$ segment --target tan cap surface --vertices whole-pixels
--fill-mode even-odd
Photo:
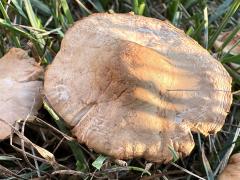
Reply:
[[[24,119],[29,115],[36,114],[38,109],[41,105],[40,89],[43,87],[42,81],[38,80],[41,75],[43,75],[43,69],[36,63],[35,63],[34,59],[30,58],[24,50],[15,48],[12,48],[5,56],[0,59],[0,119],[4,121],[0,121],[0,140],[7,138],[11,132],[11,127],[7,123],[2,122],[5,121],[13,125],[17,120]]]
[[[231,156],[229,161],[228,164],[220,175],[219,174],[218,180],[239,180],[240,178],[240,153],[236,153],[238,154],[235,154]]]
[[[191,131],[201,132],[206,135],[219,131],[224,123],[225,118],[232,102],[231,89],[231,78],[221,64],[211,57],[208,52],[178,29],[168,23],[154,19],[126,14],[94,14],[78,22],[68,31],[63,40],[61,48],[52,65],[49,66],[45,76],[44,90],[47,98],[54,109],[73,129],[72,131],[79,141],[99,152],[121,159],[127,159],[135,157],[143,157],[148,160],[159,162],[167,162],[172,159],[171,148],[180,154],[188,155],[194,147]]]

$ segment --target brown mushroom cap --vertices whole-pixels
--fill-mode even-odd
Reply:
[[[30,58],[25,51],[17,48],[12,48],[5,56],[0,59],[0,119],[4,121],[0,121],[0,140],[7,138],[11,132],[11,127],[7,124],[9,123],[13,125],[17,120],[24,119],[29,115],[37,114],[36,113],[41,104],[40,90],[42,87],[42,81],[38,81],[39,77],[43,75],[43,70],[40,66],[35,63],[34,59]],[[6,121],[7,123],[3,122]]]
[[[240,178],[240,153],[239,153],[232,155],[228,163],[228,164],[220,175],[219,174],[218,180],[239,180]]]
[[[172,158],[170,147],[180,154],[188,155],[194,146],[191,131],[201,132],[206,135],[220,131],[232,101],[231,90],[231,78],[221,64],[217,61],[204,49],[180,30],[166,22],[146,17],[126,14],[95,14],[83,19],[75,24],[66,34],[63,40],[60,51],[46,72],[44,88],[46,97],[56,112],[73,128],[72,132],[80,142],[85,144],[96,151],[121,159],[127,159],[137,157],[143,157],[148,160],[159,162],[169,162]]]

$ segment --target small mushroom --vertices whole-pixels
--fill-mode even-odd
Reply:
[[[194,146],[194,142],[191,131],[200,132],[204,134],[215,133],[221,129],[232,102],[231,87],[231,78],[223,66],[204,49],[182,31],[170,24],[160,20],[129,14],[95,14],[77,22],[66,34],[62,42],[61,49],[52,64],[48,68],[45,74],[44,92],[50,104],[57,113],[72,127],[72,131],[80,143],[84,143],[90,148],[118,159],[127,159],[141,157],[154,162],[167,162],[171,160],[173,150],[181,156],[190,154]]]
[[[232,155],[228,163],[228,164],[220,175],[219,174],[218,180],[239,180],[240,178],[240,153],[239,153]]]
[[[0,59],[0,120],[0,140],[7,138],[11,133],[11,128],[9,124],[13,125],[17,120],[24,119],[29,115],[33,115],[36,114],[41,105],[41,101],[40,90],[43,86],[42,81],[39,80],[39,77],[43,75],[43,70],[33,59],[29,57],[25,51],[17,48],[11,48],[5,56]]]

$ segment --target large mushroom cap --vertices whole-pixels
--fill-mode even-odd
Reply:
[[[43,69],[38,65],[34,61],[34,59],[30,58],[25,51],[17,48],[12,48],[5,56],[0,59],[0,119],[3,121],[0,121],[0,140],[7,138],[11,132],[11,128],[8,123],[13,125],[17,120],[24,119],[29,115],[37,114],[36,113],[41,104],[40,90],[42,87],[42,81],[38,81],[39,77],[43,75]]]
[[[150,18],[126,14],[94,14],[78,22],[68,31],[63,40],[61,48],[52,65],[49,66],[45,76],[44,88],[46,97],[56,112],[73,128],[73,132],[80,142],[85,144],[96,151],[121,159],[126,159],[136,157],[143,157],[149,160],[159,162],[166,162],[172,159],[171,148],[180,154],[188,155],[194,146],[191,131],[201,132],[206,135],[220,131],[232,101],[231,90],[231,78],[221,64],[210,56],[208,52],[181,31],[166,22]]]

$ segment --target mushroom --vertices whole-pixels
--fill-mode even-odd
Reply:
[[[24,119],[30,115],[36,114],[41,105],[41,101],[40,90],[43,86],[42,81],[39,80],[39,77],[43,75],[43,69],[31,58],[27,54],[24,50],[16,48],[12,48],[5,56],[0,59],[0,120],[0,140],[7,138],[11,133],[11,127],[17,120]]]
[[[232,155],[228,163],[228,164],[220,175],[219,174],[218,180],[239,180],[240,176],[240,153],[239,153]]]
[[[223,66],[204,49],[182,31],[170,24],[160,20],[129,14],[104,14],[95,14],[78,21],[66,34],[62,42],[61,47],[53,62],[47,69],[45,74],[44,91],[47,99],[52,107],[65,121],[72,129],[72,133],[76,136],[79,142],[85,144],[96,151],[118,159],[127,159],[141,157],[154,162],[169,162],[173,156],[173,150],[181,156],[190,154],[194,146],[194,142],[191,131],[200,132],[204,134],[215,133],[221,129],[232,102],[231,87],[231,78]]]

